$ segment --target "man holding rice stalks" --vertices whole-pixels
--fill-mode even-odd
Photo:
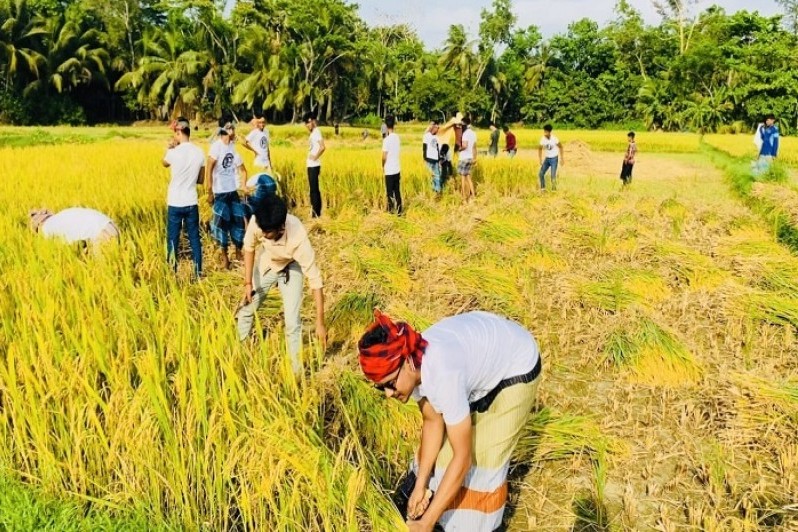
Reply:
[[[223,269],[228,269],[230,265],[228,250],[231,239],[236,249],[236,260],[242,260],[241,252],[245,231],[245,209],[239,198],[238,189],[244,187],[240,185],[238,178],[239,171],[245,183],[247,179],[247,172],[242,159],[234,147],[235,127],[228,121],[218,132],[219,139],[212,144],[208,158],[207,171],[208,203],[213,206],[211,225],[211,235],[220,247]]]
[[[518,324],[499,316],[485,312],[472,312],[444,319],[420,334],[405,322],[395,323],[388,317],[376,310],[375,321],[359,341],[360,363],[365,375],[387,396],[406,403],[411,397],[417,401],[423,417],[421,444],[405,484],[407,526],[412,531],[432,531],[437,524],[445,530],[492,531],[501,526],[507,495],[507,478],[510,458],[534,404],[542,366],[537,342],[529,332]]]
[[[249,223],[244,240],[244,298],[237,312],[239,340],[244,341],[248,337],[253,326],[255,314],[271,288],[276,284],[282,296],[285,319],[285,330],[288,351],[294,372],[299,373],[302,367],[299,355],[302,341],[301,328],[301,311],[303,280],[307,277],[316,305],[316,334],[323,346],[326,342],[326,330],[324,312],[323,282],[307,232],[300,220],[288,214],[284,199],[272,194],[264,197],[255,207],[253,223]],[[257,265],[255,264],[256,248],[259,254]]]

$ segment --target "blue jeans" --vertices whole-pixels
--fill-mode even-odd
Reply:
[[[432,183],[433,189],[435,193],[440,193],[442,188],[441,179],[441,167],[439,162],[432,162],[426,161],[426,165],[428,170],[431,174],[432,178]]]
[[[545,174],[551,168],[551,181],[552,189],[556,191],[556,178],[558,163],[558,157],[545,158],[539,172],[539,178],[541,190],[546,188]]]
[[[184,223],[191,247],[192,255],[195,268],[195,274],[199,276],[202,272],[202,253],[199,229],[199,210],[197,205],[181,207],[168,206],[167,212],[168,216],[167,231],[167,257],[176,272],[177,266],[176,254],[179,247],[181,230]]]

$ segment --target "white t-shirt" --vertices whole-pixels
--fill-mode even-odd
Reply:
[[[309,168],[322,166],[320,160],[314,160],[310,157],[316,156],[320,152],[323,139],[320,129],[317,126],[311,133],[309,137],[309,149],[307,161],[307,167]]]
[[[544,135],[540,141],[540,146],[543,147],[545,158],[554,158],[559,156],[560,151],[558,145],[560,141],[556,136],[552,134],[548,140]]]
[[[465,147],[465,150],[459,152],[459,161],[469,161],[474,159],[473,152],[475,144],[476,146],[477,138],[476,133],[469,127],[465,132],[464,130],[461,141],[463,147]]]
[[[437,323],[421,334],[429,342],[421,363],[421,383],[413,392],[413,398],[418,401],[425,396],[435,411],[442,415],[446,424],[455,425],[471,414],[469,404],[485,396],[504,379],[529,373],[533,369],[539,358],[539,348],[533,336],[519,324],[497,315],[480,311],[475,311],[447,318]]]
[[[384,169],[384,175],[389,176],[400,174],[400,163],[401,143],[400,138],[395,132],[390,132],[383,140],[383,153],[387,154]]]
[[[85,208],[70,208],[61,211],[46,219],[39,230],[44,236],[61,238],[70,243],[86,240],[92,240],[98,237],[112,221],[108,216],[96,210]]]
[[[221,140],[218,140],[211,145],[209,156],[216,161],[213,170],[212,188],[215,194],[227,193],[236,191],[238,187],[237,169],[244,163],[236,150],[233,142],[226,144]]]
[[[439,146],[437,137],[430,132],[426,132],[423,137],[423,143],[426,147],[425,159],[437,161],[439,160]]]
[[[167,201],[168,206],[179,207],[193,206],[198,204],[197,181],[199,174],[205,163],[205,156],[202,149],[190,142],[185,142],[167,151],[164,159],[170,164],[171,178],[168,190]]]
[[[261,131],[259,128],[255,128],[247,135],[246,140],[251,147],[255,150],[256,154],[254,165],[262,167],[270,167],[269,151],[268,151],[270,136],[267,128]]]

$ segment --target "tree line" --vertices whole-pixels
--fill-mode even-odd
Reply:
[[[322,121],[374,123],[389,112],[404,120],[442,118],[457,109],[466,110],[477,123],[544,122],[587,128],[627,125],[668,130],[747,131],[767,113],[776,113],[785,131],[798,129],[798,73],[795,49],[798,39],[798,0],[781,0],[785,15],[769,17],[751,11],[727,12],[716,6],[698,12],[694,0],[652,0],[661,16],[659,24],[649,25],[627,0],[617,0],[614,18],[603,27],[589,19],[576,20],[564,32],[545,40],[537,26],[518,27],[511,0],[496,0],[482,11],[477,35],[472,37],[460,23],[451,25],[441,49],[428,50],[410,25],[368,26],[359,16],[357,6],[344,0],[238,0],[228,13],[225,0],[0,0],[0,121],[17,124],[88,123],[170,118],[180,114],[198,119],[263,112],[273,122],[294,122],[306,111],[315,109]]]

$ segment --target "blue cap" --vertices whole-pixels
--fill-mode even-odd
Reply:
[[[251,187],[257,187],[258,191],[258,195],[269,195],[277,193],[277,184],[271,175],[265,172],[261,172],[253,176],[248,180],[247,185]]]

